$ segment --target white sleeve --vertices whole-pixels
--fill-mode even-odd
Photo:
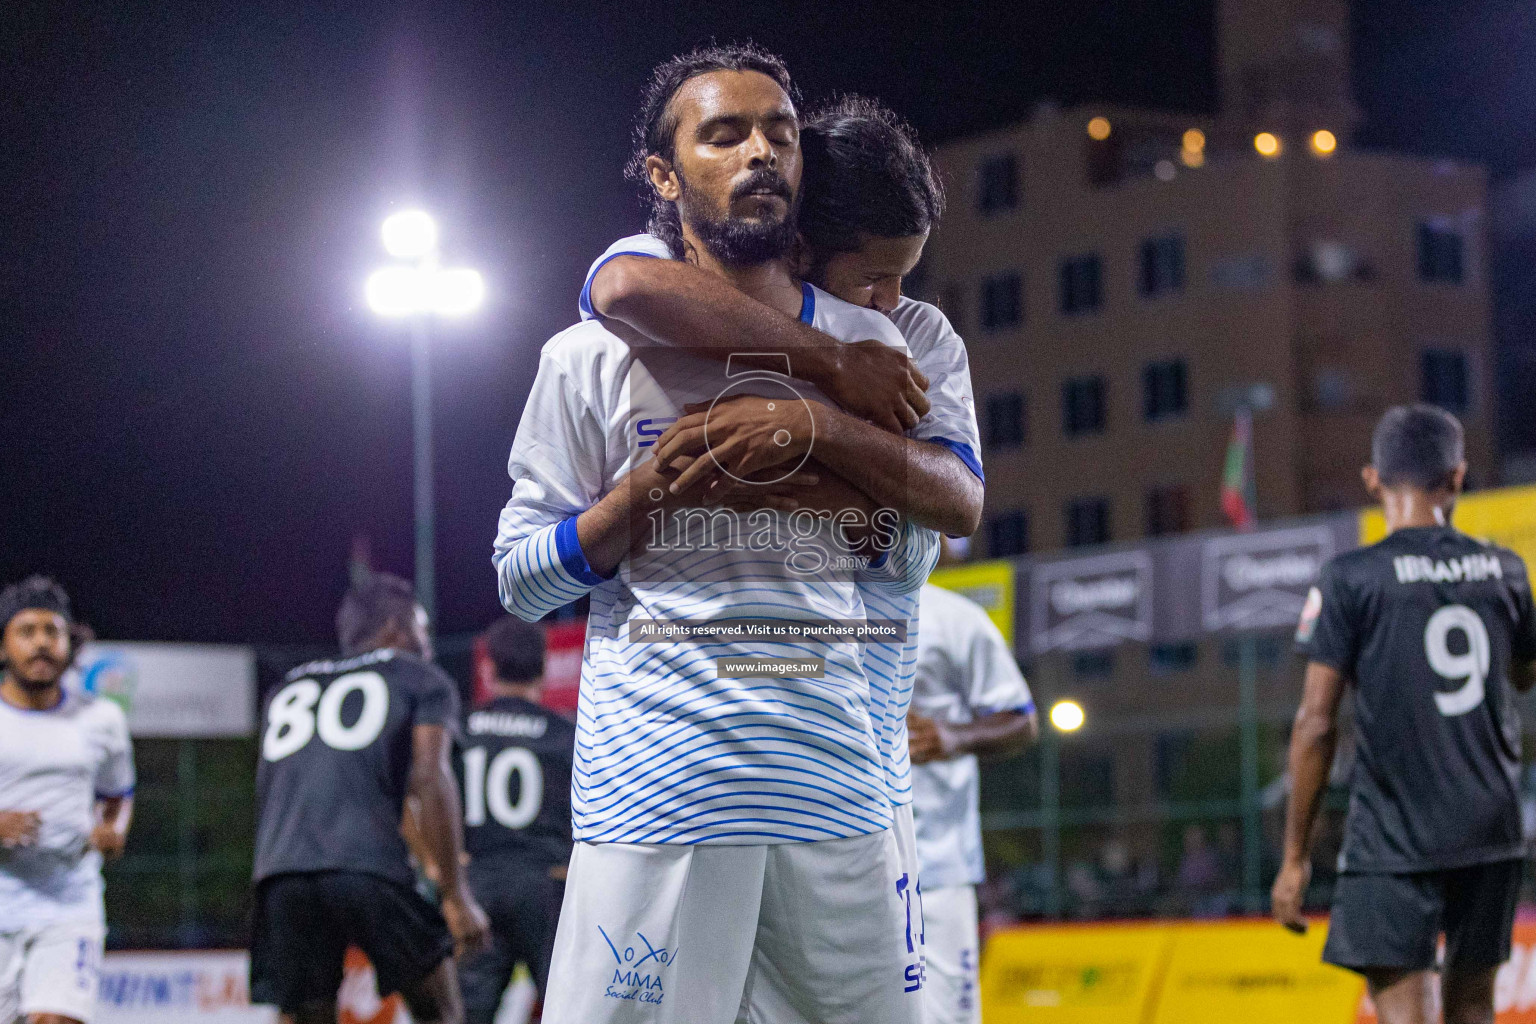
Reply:
[[[579,297],[579,314],[582,319],[600,319],[592,306],[590,293],[593,280],[601,268],[607,263],[618,256],[629,255],[667,259],[673,258],[671,252],[664,242],[649,233],[624,237],[612,244],[591,266],[585,278]]]
[[[509,458],[508,470],[513,482],[513,494],[501,512],[493,559],[498,575],[498,590],[504,608],[521,618],[532,622],[581,597],[604,580],[590,566],[576,538],[576,517],[602,497],[606,437],[605,422],[592,410],[573,376],[546,350],[526,404]]]
[[[1035,709],[1032,694],[1000,631],[983,610],[978,605],[965,632],[964,671],[970,686],[966,696],[972,715],[978,717],[1005,711],[1029,712]]]
[[[926,582],[937,562],[940,552],[940,541],[937,531],[918,525],[909,519],[903,519],[896,542],[891,550],[876,557],[860,574],[860,578],[892,594],[903,595],[915,592]]]
[[[102,719],[100,738],[102,757],[97,767],[93,783],[96,799],[120,798],[131,795],[135,787],[135,771],[131,740],[125,715],[119,705],[104,698],[97,698],[100,702],[99,709]]]
[[[979,479],[985,480],[980,457],[981,448],[967,351],[961,338],[939,308],[926,303],[913,303],[910,309],[903,309],[897,323],[906,338],[913,360],[929,381],[927,395],[932,407],[911,433],[914,438],[940,444],[954,452]]]

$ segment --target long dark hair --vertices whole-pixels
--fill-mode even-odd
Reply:
[[[671,162],[675,157],[675,134],[678,124],[676,115],[669,110],[670,101],[679,89],[693,77],[717,71],[756,71],[773,79],[798,107],[798,96],[783,59],[749,42],[744,44],[711,45],[671,58],[656,67],[643,93],[641,107],[634,126],[634,151],[625,170],[626,177],[638,185],[650,207],[649,232],[667,243],[675,258],[683,258],[682,225],[675,205],[656,194],[646,168],[646,158],[656,154]]]

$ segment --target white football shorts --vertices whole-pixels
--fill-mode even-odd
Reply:
[[[914,950],[922,928],[914,885],[902,882],[895,833],[887,830],[856,838],[765,846],[576,844],[555,943],[543,1021],[552,1024],[921,1024],[921,964],[907,944],[909,930]]]
[[[924,988],[927,1024],[976,1024],[980,1021],[978,912],[975,886],[959,885],[924,892],[926,939],[926,978]]]
[[[89,1024],[95,1013],[105,928],[96,921],[43,924],[0,933],[0,1023],[33,1014],[58,1014]]]

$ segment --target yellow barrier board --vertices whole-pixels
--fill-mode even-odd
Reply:
[[[1453,521],[1457,528],[1470,535],[1491,540],[1513,550],[1525,560],[1528,566],[1536,565],[1536,486],[1525,486],[1478,492],[1463,496],[1458,502]],[[1366,545],[1375,543],[1386,536],[1385,518],[1380,508],[1363,511],[1360,516],[1360,543]]]
[[[1015,595],[1015,569],[1009,561],[997,560],[942,568],[932,572],[930,580],[934,585],[959,593],[982,607],[1001,632],[1010,649],[1014,647]]]
[[[1269,921],[1199,922],[1024,927],[995,933],[987,943],[982,960],[980,986],[986,1024],[1343,1024],[1355,1023],[1365,987],[1357,976],[1320,962],[1327,925],[1319,922],[1303,937],[1295,936]]]
[[[1320,962],[1327,929],[1320,925],[1312,927],[1306,936],[1297,936],[1270,922],[1244,921],[1177,925],[1156,1011],[1149,1019],[1155,1024],[1298,1024],[1348,1024],[1355,1021],[1364,984],[1358,976]]]
[[[1165,964],[1174,929],[1162,924],[1106,926],[1055,926],[1014,929],[992,935],[982,959],[980,985],[986,1024],[1138,1024],[1149,1019],[1145,1015]]]

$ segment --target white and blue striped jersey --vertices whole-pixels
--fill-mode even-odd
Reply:
[[[929,381],[930,410],[909,435],[950,448],[980,479],[985,480],[979,455],[980,443],[966,349],[958,334],[938,307],[903,296],[890,318],[902,334],[914,361]],[[889,588],[883,581],[860,577],[860,592],[870,619],[906,620],[909,628],[905,643],[866,643],[863,659],[871,694],[871,719],[875,723],[890,797],[894,804],[910,803],[912,792],[905,720],[910,703],[918,637],[918,600],[915,592]],[[652,235],[642,234],[619,239],[591,265],[579,297],[579,315],[588,319],[596,317],[590,298],[591,281],[604,264],[621,255],[672,258],[664,242]],[[925,580],[938,556],[937,534],[915,527],[911,556],[926,560],[920,574]]]
[[[782,549],[730,542],[744,517],[716,510],[704,516],[711,531],[723,526],[727,540],[699,547],[649,545],[606,580],[593,573],[576,539],[575,517],[595,503],[645,457],[660,429],[691,403],[711,400],[730,383],[724,364],[666,346],[636,350],[591,320],[560,333],[545,346],[509,461],[514,493],[501,515],[495,557],[503,605],[524,619],[535,619],[590,592],[591,600],[579,702],[572,799],[574,837],[587,842],[755,844],[845,838],[890,827],[891,809],[860,648],[855,643],[786,644],[753,642],[631,643],[632,623],[733,619],[862,620],[866,616],[858,585],[848,576],[799,572]],[[845,342],[873,338],[899,347],[900,335],[885,319],[805,286],[802,319]],[[825,658],[825,678],[718,678],[718,658]],[[886,586],[915,592],[928,558],[915,559],[899,547],[872,572]],[[820,400],[815,389],[794,380],[793,387],[808,400]],[[899,532],[909,546],[914,532],[903,524]]]
[[[920,594],[922,622],[913,704],[919,713],[942,724],[960,725],[997,712],[1035,710],[1032,695],[1004,638],[983,609],[965,597],[930,584],[923,587]],[[920,876],[924,888],[931,891],[950,886],[979,884],[985,877],[979,813],[979,766],[974,754],[928,763],[913,768],[913,802]]]
[[[906,339],[911,357],[929,381],[927,394],[932,407],[910,434],[915,438],[940,444],[954,452],[976,476],[984,481],[968,358],[963,342],[938,307],[903,296],[890,317]],[[906,643],[869,644],[865,653],[866,669],[871,677],[871,694],[885,690],[884,706],[879,711],[882,751],[892,803],[905,804],[914,800],[907,734],[907,713],[911,706],[920,630],[920,606],[917,592],[893,593],[889,588],[867,587],[862,591],[871,619],[905,619],[909,622]]]

